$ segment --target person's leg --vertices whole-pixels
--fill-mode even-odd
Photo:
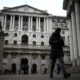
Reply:
[[[53,58],[55,59],[51,59],[51,65],[50,74],[50,78],[53,78],[53,73],[55,65],[56,59],[58,58]]]
[[[57,67],[57,74],[60,74],[61,68],[59,67]]]
[[[64,78],[66,78],[70,77],[71,74],[66,72],[64,61],[62,56],[61,58],[60,56],[59,60],[60,64],[63,74]]]
[[[63,73],[66,73],[66,71],[64,62],[63,57],[59,57],[61,58],[58,58],[60,63],[60,67],[61,67]]]

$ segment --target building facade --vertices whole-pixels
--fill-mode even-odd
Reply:
[[[80,8],[79,10],[80,6],[80,1],[78,0],[67,0],[69,1],[65,0],[64,0],[63,5],[63,9],[68,11],[67,12],[68,25],[70,32],[70,47],[71,61],[73,62],[73,66],[75,66],[80,65],[80,13],[79,15],[80,11]]]
[[[49,73],[50,69],[50,60],[49,55],[50,53],[49,38],[52,32],[55,28],[53,29],[53,19],[54,19],[51,14],[50,14],[45,11],[40,10],[35,8],[28,5],[21,5],[23,6],[19,6],[11,8],[6,7],[2,10],[1,11],[0,20],[1,20],[4,32],[8,34],[7,35],[5,38],[4,43],[3,62],[3,70],[5,69],[13,71],[11,72],[14,73],[18,73],[22,70],[24,70],[24,73],[30,74],[33,73],[44,73],[45,68],[47,68],[47,73]],[[66,61],[66,62],[70,62],[71,61],[67,60],[68,58],[67,59],[68,55],[70,57],[69,53],[69,49],[65,48],[64,50],[67,55],[66,57],[65,55]],[[66,31],[68,30],[66,29],[65,29]],[[70,64],[72,63],[68,63]]]

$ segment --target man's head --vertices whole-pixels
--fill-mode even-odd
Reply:
[[[61,28],[57,28],[55,31],[55,33],[60,34],[61,32]]]

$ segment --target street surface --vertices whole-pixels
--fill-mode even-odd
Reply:
[[[61,74],[60,75],[56,75],[55,73],[54,78],[50,79],[52,78],[49,78],[49,75],[40,75],[34,74],[32,75],[0,75],[0,80],[65,80]],[[80,80],[80,74],[72,74],[70,78],[66,79],[67,80]]]

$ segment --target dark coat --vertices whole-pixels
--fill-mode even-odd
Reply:
[[[58,58],[59,57],[63,57],[64,55],[63,49],[64,43],[63,39],[62,38],[59,34],[55,33],[52,33],[52,34],[49,40],[49,44],[51,45],[51,49],[50,58],[52,59],[56,57]]]

